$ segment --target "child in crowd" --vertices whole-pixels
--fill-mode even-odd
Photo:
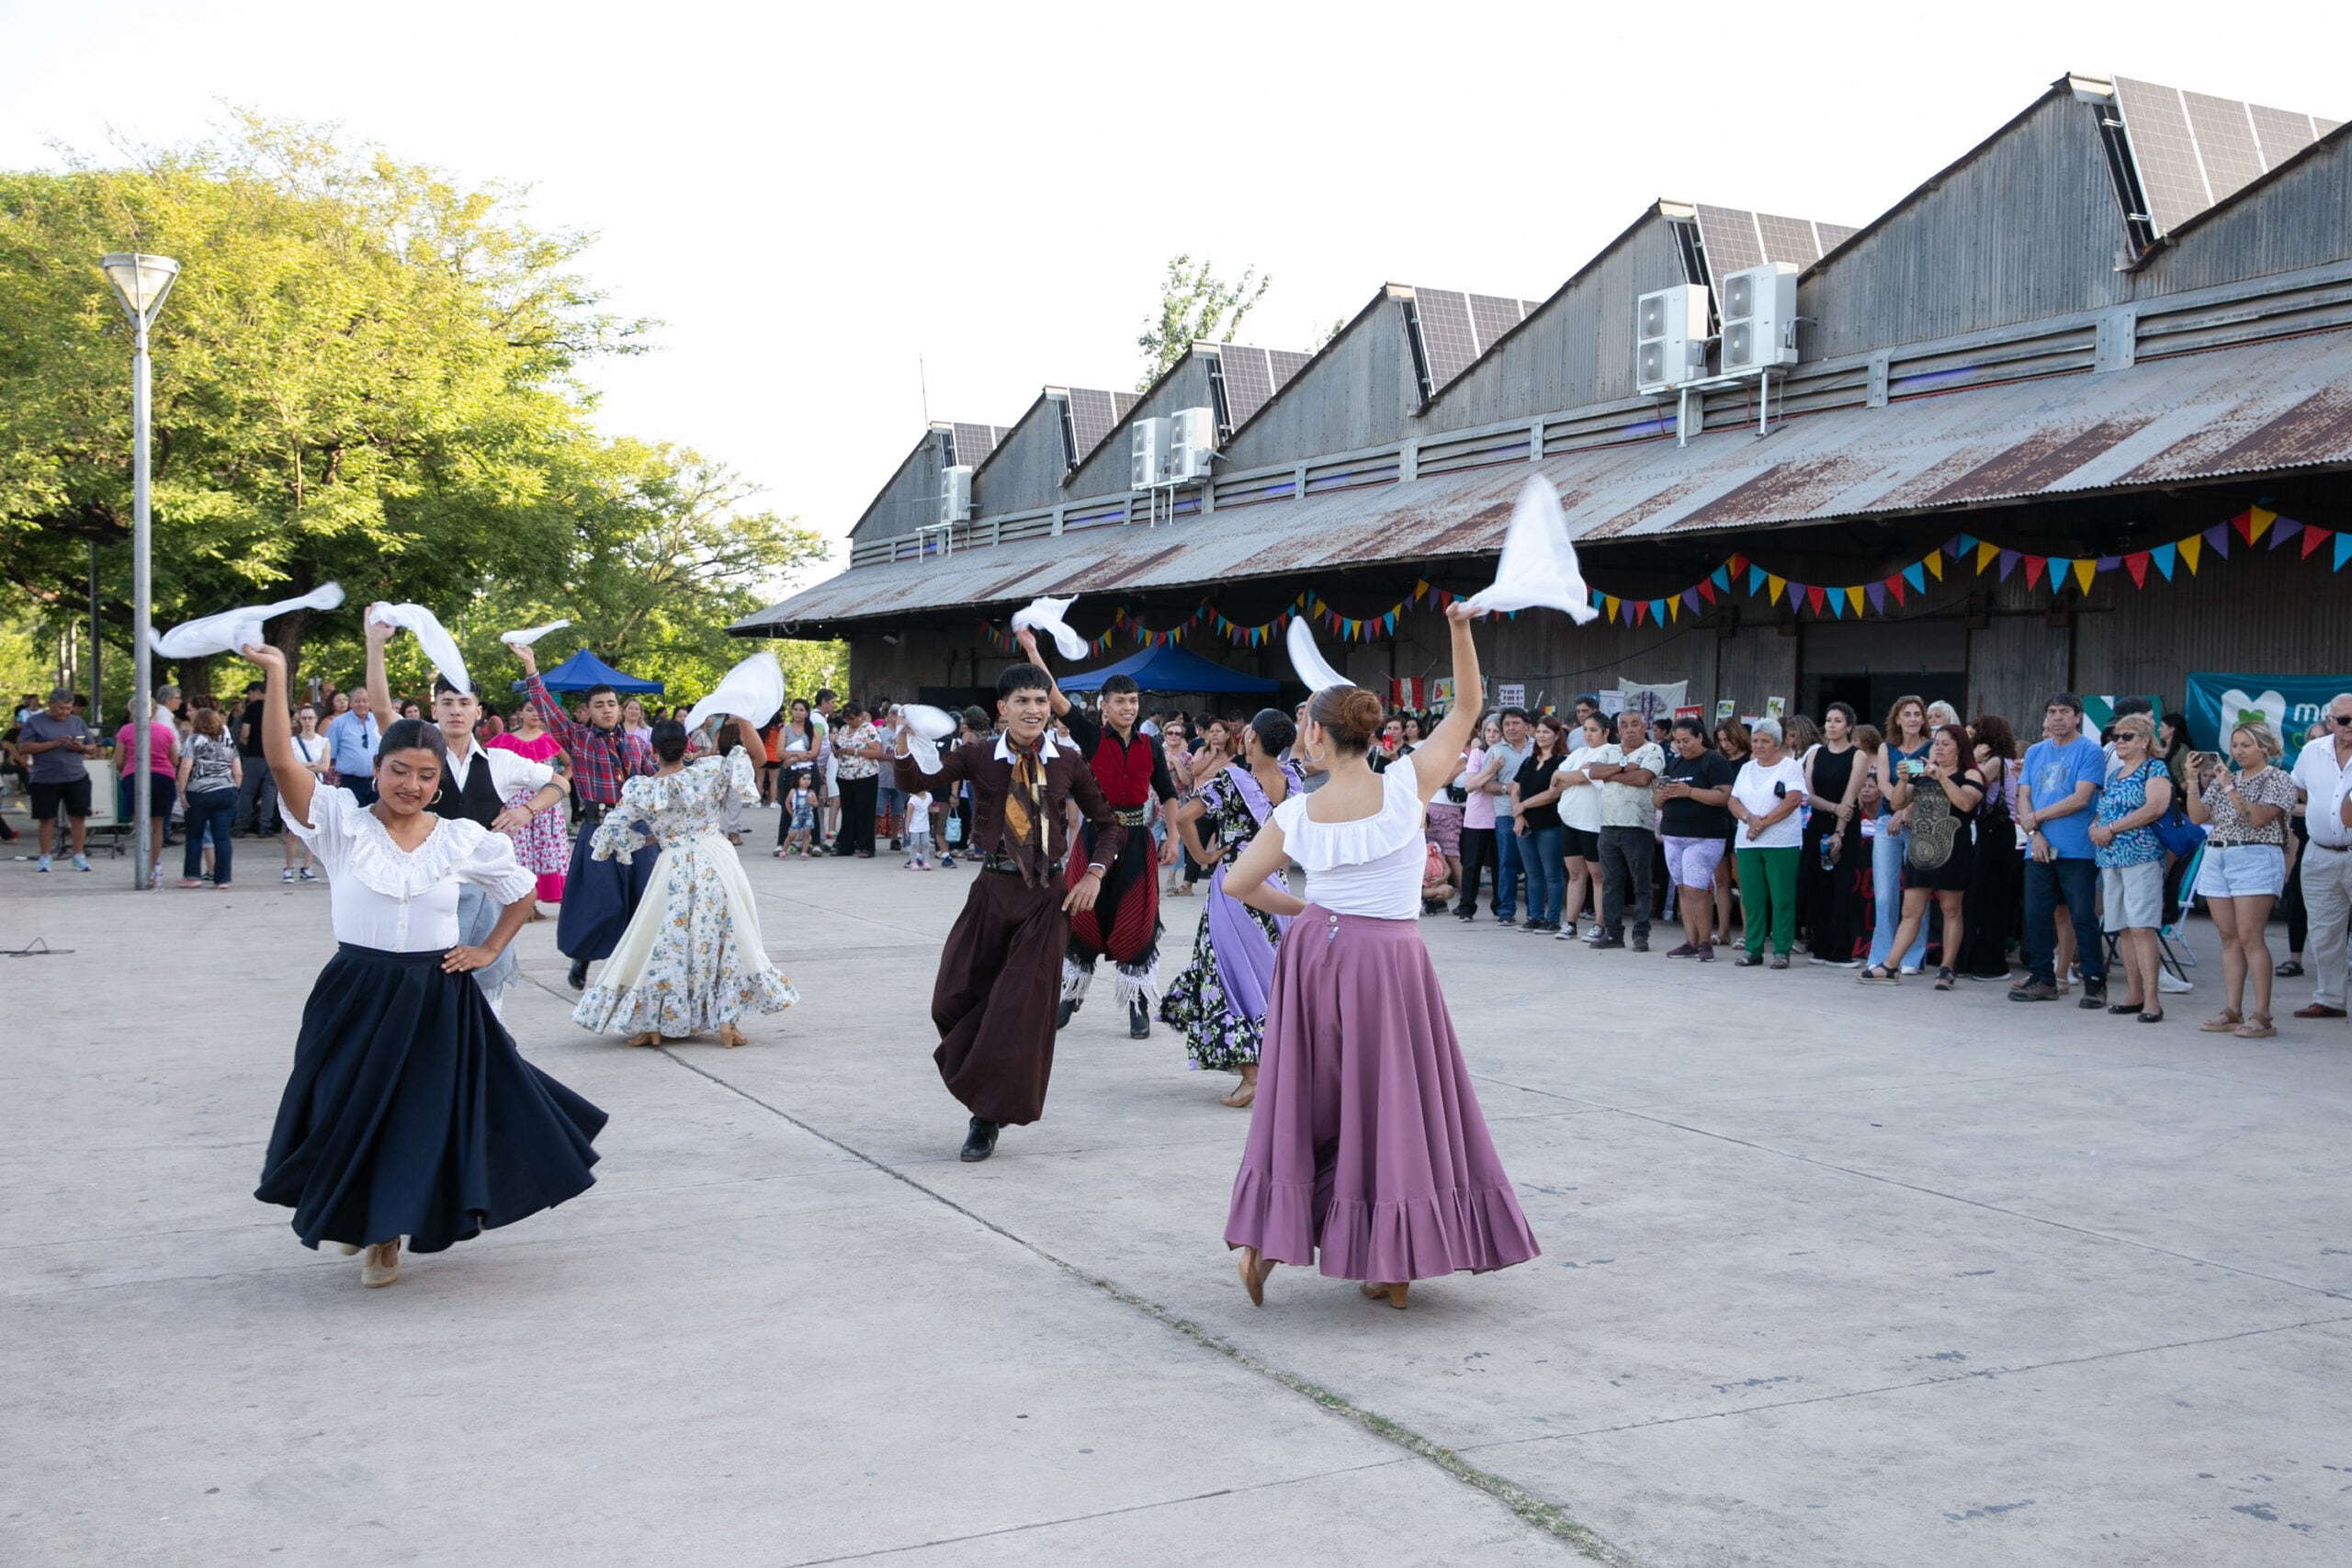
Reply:
[[[786,844],[775,852],[778,858],[797,853],[805,858],[811,852],[810,841],[816,821],[817,797],[812,788],[808,771],[801,770],[794,773],[785,808],[789,812],[789,831]]]
[[[932,795],[926,790],[909,794],[905,799],[904,836],[909,857],[906,863],[909,869],[929,871],[932,850]]]

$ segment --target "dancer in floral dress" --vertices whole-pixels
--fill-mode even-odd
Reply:
[[[564,807],[561,802],[534,815],[526,825],[513,834],[518,861],[536,874],[536,902],[560,904],[571,850]],[[485,741],[486,748],[511,751],[530,761],[548,764],[568,776],[568,762],[563,761],[560,744],[545,728],[535,708],[526,702],[515,710],[510,729]],[[526,804],[530,795],[524,793],[503,803],[509,807]]]
[[[723,826],[729,793],[745,805],[757,801],[757,776],[743,747],[686,764],[686,730],[674,719],[652,727],[651,742],[660,768],[653,775],[632,778],[591,841],[594,858],[628,862],[647,837],[662,846],[655,876],[609,961],[572,1011],[574,1021],[593,1031],[628,1034],[633,1046],[714,1029],[724,1046],[745,1043],[738,1021],[750,1011],[777,1012],[797,1001],[797,991],[765,955],[752,893]],[[743,723],[738,733],[753,734],[756,728]]]
[[[1177,813],[1178,829],[1197,863],[1213,868],[1209,894],[1186,969],[1169,985],[1159,1008],[1159,1018],[1182,1031],[1193,1065],[1200,1070],[1238,1070],[1241,1082],[1220,1101],[1237,1108],[1249,1106],[1255,1095],[1269,979],[1286,919],[1250,908],[1222,892],[1226,869],[1301,782],[1292,764],[1282,760],[1296,737],[1293,721],[1279,710],[1264,709],[1243,730],[1242,758],[1210,775]]]

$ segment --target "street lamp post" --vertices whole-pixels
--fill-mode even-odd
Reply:
[[[134,742],[132,850],[135,888],[144,890],[152,886],[150,852],[152,780],[152,599],[150,479],[151,411],[149,331],[178,274],[180,265],[172,258],[131,253],[104,255],[100,265],[134,330],[133,389],[134,440],[133,461],[134,492],[133,588],[134,599],[134,684],[130,715]]]

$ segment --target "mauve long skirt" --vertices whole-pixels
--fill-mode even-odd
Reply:
[[[1257,1095],[1224,1235],[1229,1246],[1254,1246],[1264,1258],[1349,1280],[1396,1282],[1507,1267],[1540,1253],[1487,1131],[1434,972],[1415,922],[1340,915],[1309,903],[1281,943],[1272,976]]]

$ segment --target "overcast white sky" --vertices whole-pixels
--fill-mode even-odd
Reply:
[[[587,264],[618,311],[662,318],[659,352],[599,370],[607,430],[692,444],[752,475],[775,507],[839,537],[922,433],[921,355],[933,417],[1012,424],[1045,384],[1131,387],[1141,367],[1136,343],[1168,255],[1182,249],[1275,281],[1243,340],[1297,346],[1390,280],[1543,299],[1659,195],[1858,224],[1869,220],[2014,114],[2065,71],[2124,74],[2342,118],[2351,113],[2340,6],[2264,6],[2259,24],[2217,28],[2211,9],[2052,4],[1634,6],[1597,19],[1569,5],[783,6],[404,0],[400,5],[272,0],[0,0],[0,167],[50,165],[53,142],[101,153],[112,134],[150,145],[197,139],[221,121],[223,103],[344,126],[347,135],[473,178],[528,182],[534,221],[600,233]]]

